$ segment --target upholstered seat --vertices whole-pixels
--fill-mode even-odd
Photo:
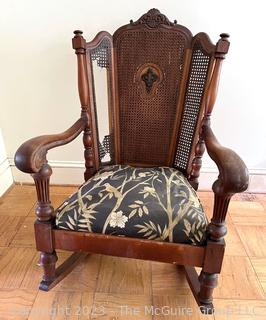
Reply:
[[[139,168],[123,165],[112,165],[104,168],[80,187],[78,191],[67,199],[56,211],[56,225],[60,229],[109,234],[114,235],[180,243],[190,243],[199,245],[204,243],[207,220],[196,193],[182,173],[175,169],[167,167]]]

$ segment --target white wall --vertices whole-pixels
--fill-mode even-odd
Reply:
[[[60,132],[70,126],[80,113],[76,75],[76,58],[71,46],[72,31],[76,29],[84,30],[84,36],[90,41],[99,30],[107,30],[112,33],[121,25],[128,23],[130,19],[136,19],[152,7],[158,8],[172,20],[177,19],[179,23],[189,27],[194,34],[200,31],[206,31],[215,43],[221,32],[228,32],[231,36],[231,47],[223,68],[219,94],[213,115],[213,128],[222,143],[234,149],[242,156],[252,173],[266,174],[265,81],[266,68],[264,54],[266,50],[264,35],[266,29],[264,1],[219,1],[209,0],[203,1],[149,0],[121,1],[59,0],[55,1],[25,0],[10,0],[1,2],[0,22],[1,38],[0,60],[1,80],[0,104],[2,109],[1,124],[9,158],[13,158],[15,151],[24,140],[34,136],[46,133]],[[82,143],[78,140],[72,144],[51,152],[49,158],[58,166],[82,167],[83,152]],[[77,182],[82,181],[82,174],[78,176],[82,169],[71,169],[74,175],[73,181],[66,177],[64,169],[60,168],[61,173],[54,177],[54,182]],[[203,172],[215,171],[215,165],[205,156]],[[264,176],[262,176],[257,191],[266,186]],[[19,175],[14,171],[15,177],[20,180],[26,179],[26,175]],[[205,186],[209,188],[209,181]]]
[[[2,196],[8,189],[13,183],[13,178],[7,155],[3,139],[2,135],[2,131],[0,127],[0,196]]]

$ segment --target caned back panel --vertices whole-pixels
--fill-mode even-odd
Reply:
[[[212,52],[206,52],[203,48],[200,39],[196,39],[193,41],[191,58],[188,79],[186,85],[186,90],[183,107],[183,111],[177,139],[177,144],[174,162],[174,166],[187,174],[191,163],[194,151],[193,148],[199,137],[199,130],[197,130],[199,122],[201,121],[201,117],[204,110],[203,99],[209,75],[210,77],[212,61]]]
[[[126,163],[134,165],[153,166],[165,165],[175,167],[182,171],[189,177],[191,163],[193,159],[195,146],[199,137],[200,125],[204,107],[203,99],[211,72],[215,47],[211,42],[206,34],[201,33],[193,37],[188,29],[182,26],[172,23],[163,15],[158,10],[152,9],[138,20],[117,30],[114,35],[100,41],[97,45],[90,46],[90,59],[96,59],[101,67],[107,68],[109,76],[109,90],[110,134],[102,144],[101,148],[110,153],[112,163]]]
[[[152,29],[144,27],[133,27],[128,30],[126,30],[114,37],[114,46],[116,54],[116,69],[120,135],[120,159],[121,163],[125,163],[151,165],[169,165],[168,161],[173,132],[178,115],[182,110],[177,110],[177,105],[180,89],[180,83],[182,78],[183,72],[185,52],[189,45],[188,37],[184,33],[174,29],[160,27]]]

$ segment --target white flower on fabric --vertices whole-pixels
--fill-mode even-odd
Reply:
[[[156,192],[154,188],[146,186],[144,188],[144,192],[155,193]]]
[[[146,173],[145,172],[141,172],[140,174],[139,172],[139,177],[146,177]]]
[[[125,223],[128,221],[128,217],[124,216],[122,211],[117,211],[119,212],[112,212],[111,215],[110,226],[112,227],[116,227],[116,226],[120,228],[124,228],[125,227]]]
[[[152,173],[148,171],[144,172],[141,172],[137,175],[140,177],[147,177],[152,175]]]

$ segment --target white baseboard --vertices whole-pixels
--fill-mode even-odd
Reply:
[[[10,166],[8,159],[6,159],[1,163],[0,164],[0,196],[2,196],[8,189],[13,183],[13,178]]]
[[[49,161],[49,163],[53,169],[53,174],[51,177],[51,184],[70,184],[79,185],[83,183],[84,163],[83,161]],[[250,177],[250,182],[249,187],[247,191],[252,193],[266,193],[266,169],[249,169]],[[212,190],[212,186],[213,182],[217,179],[218,174],[218,170],[214,168],[202,168],[201,170],[199,190],[202,191],[208,191]],[[32,183],[33,181],[29,174],[25,174],[20,171],[15,167],[13,159],[8,159],[10,160],[10,164],[15,182],[20,183]]]
[[[249,169],[249,186],[247,192],[254,193],[266,193],[266,169]],[[218,175],[218,170],[217,170],[213,168],[202,168],[201,171],[200,178],[199,191],[208,191],[212,190],[212,186],[213,182],[217,179]]]
[[[80,161],[49,161],[50,166],[52,167],[53,173],[50,180],[51,184],[74,185],[81,185],[84,181],[84,173],[85,167],[84,162]],[[15,183],[33,183],[33,180],[31,176],[22,172],[15,167],[13,159],[10,159],[10,163]]]

